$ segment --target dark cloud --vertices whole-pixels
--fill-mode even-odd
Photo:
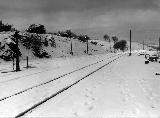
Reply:
[[[158,8],[157,4],[155,4],[155,0],[0,0],[0,9],[5,11],[10,10],[20,11],[23,12],[27,10],[29,11],[31,10],[37,12],[42,12],[47,13],[52,12],[71,11],[76,11],[81,12],[79,11],[94,10],[107,10],[132,9],[153,9]]]
[[[148,26],[147,24],[151,24],[158,27],[156,24],[160,24],[158,20],[160,15],[159,10],[160,3],[159,0],[0,0],[0,19],[4,19],[20,29],[26,28],[29,24],[34,23],[38,23],[45,24],[49,30],[58,29],[70,28],[77,29],[95,29],[99,29],[103,27],[103,29],[108,28],[113,30],[111,31],[116,31],[118,27],[123,27],[118,29],[127,30],[123,28],[130,24],[138,24],[137,28],[139,25]]]
[[[57,14],[63,12],[75,12],[75,14],[84,14],[83,17],[86,17],[87,15],[94,16],[98,16],[107,12],[113,12],[115,11],[135,9],[135,10],[142,9],[146,10],[147,9],[156,9],[160,7],[154,2],[158,0],[0,0],[0,12],[1,16],[6,16],[8,17],[11,13],[13,18],[14,14],[15,16],[20,17],[33,17],[33,15],[40,14],[44,15],[45,17],[49,17]]]

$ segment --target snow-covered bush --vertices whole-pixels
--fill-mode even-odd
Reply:
[[[13,52],[9,49],[6,50],[1,53],[3,54],[0,54],[0,58],[6,61],[11,61],[13,57]]]
[[[50,57],[48,53],[44,50],[42,50],[42,46],[45,45],[43,46],[48,46],[48,42],[47,39],[44,39],[43,41],[43,37],[41,35],[34,33],[26,33],[25,35],[24,33],[22,40],[21,38],[21,43],[24,44],[22,45],[26,47],[26,49],[31,49],[32,50],[34,55],[40,58],[47,57],[47,58]]]
[[[55,35],[68,38],[77,38],[77,35],[73,32],[71,30],[68,30],[64,31],[59,31],[56,33],[53,34]]]
[[[49,46],[48,42],[49,41],[45,38],[42,42],[45,47],[48,47]]]
[[[79,40],[83,42],[87,42],[87,40],[90,40],[90,37],[86,35],[79,35],[78,37],[78,41]]]
[[[51,35],[50,35],[46,37],[46,39],[49,43],[50,41],[50,46],[56,48],[56,43],[54,37]]]
[[[33,24],[31,25],[30,25],[28,29],[26,31],[30,33],[44,34],[46,34],[46,29],[44,25],[38,24],[40,25]]]
[[[0,20],[0,32],[1,32],[5,31],[3,32],[11,31],[16,31],[15,27],[14,29],[13,26],[14,25],[5,24],[1,21],[3,20]]]
[[[92,41],[89,43],[96,45],[97,45],[97,42]]]
[[[20,57],[22,55],[19,48],[17,48],[17,46],[15,42],[15,38],[13,36],[15,35],[7,35],[1,34],[1,37],[4,37],[1,39],[0,48],[0,58],[1,58],[6,61],[8,61],[12,60],[12,58],[16,56],[16,54],[17,52]]]
[[[113,47],[113,48],[118,50],[119,49],[123,51],[127,48],[127,41],[125,40],[121,40],[117,42],[116,42]]]

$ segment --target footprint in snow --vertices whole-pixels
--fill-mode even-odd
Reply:
[[[90,104],[87,102],[85,102],[84,105],[87,106]]]
[[[91,98],[91,100],[95,101],[95,98]]]
[[[97,83],[100,85],[102,85],[102,83],[100,82]]]
[[[150,108],[156,108],[156,105],[154,104],[149,105],[152,107]]]
[[[93,86],[93,88],[98,88],[95,86]]]
[[[93,105],[92,107],[91,105],[88,109],[89,111],[90,109],[90,111],[94,109]]]
[[[89,91],[90,94],[93,94],[93,91]]]
[[[78,113],[76,112],[72,113],[74,114],[74,116],[78,117]]]
[[[124,98],[123,97],[122,102],[126,102],[126,99]]]
[[[86,94],[85,97],[89,98],[88,94],[87,96]]]
[[[88,91],[90,90],[86,88],[85,90]]]

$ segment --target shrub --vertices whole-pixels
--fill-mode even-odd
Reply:
[[[35,55],[35,56],[39,55],[40,51],[42,47],[42,43],[41,38],[38,34],[31,34],[27,33],[26,35],[25,33],[21,41],[21,42],[23,45],[24,47],[25,45],[26,49],[32,49]]]
[[[91,40],[89,39],[91,38],[86,35],[80,35],[79,37],[78,35],[78,40],[82,41],[83,42],[87,42],[87,40]]]
[[[42,50],[41,55],[42,59],[43,57],[47,58],[50,58],[52,56],[50,55],[44,50]]]
[[[20,56],[22,55],[19,48],[16,43],[16,39],[18,39],[18,40],[22,38],[20,34],[19,36],[19,32],[15,32],[11,37],[10,35],[10,40],[11,42],[7,44],[11,50],[12,50],[13,54],[17,54]],[[15,56],[16,55],[14,55],[14,56]]]
[[[65,31],[67,35],[67,38],[77,38],[77,35],[70,30],[67,30]]]
[[[31,25],[30,25],[28,29],[26,31],[30,33],[44,34],[46,34],[46,27],[45,29],[44,25],[38,24],[40,25],[33,24]]]
[[[69,38],[77,38],[77,35],[70,30],[65,30],[67,31],[58,31],[58,33],[54,33],[55,35],[64,37]]]
[[[118,41],[118,37],[114,36],[112,36],[112,41],[113,39],[114,44]]]
[[[19,46],[17,49],[17,45],[13,43],[8,44],[9,47],[11,52],[13,52],[14,56],[13,54],[14,57],[17,52],[20,57],[22,55],[20,51]],[[9,51],[9,50],[8,49],[8,51]]]
[[[33,36],[32,38],[31,35],[27,34],[24,34],[22,39],[21,40],[22,45],[25,47],[27,48],[25,49],[31,49],[32,41]]]
[[[35,53],[39,53],[42,47],[41,37],[38,35],[32,35],[31,40],[32,38],[32,43],[31,47],[32,49]]]
[[[32,49],[31,48],[34,50],[39,50],[42,46],[42,41],[41,37],[37,34],[30,34],[28,33],[24,35],[21,41],[23,45],[24,46],[28,49]]]
[[[123,51],[126,49],[127,45],[127,41],[125,40],[121,40],[117,42],[116,42],[113,47],[115,49],[119,49]]]
[[[43,42],[42,39],[42,37],[38,34],[31,34],[27,33],[26,35],[25,33],[21,41],[21,42],[23,45],[24,46],[28,49],[32,49],[34,55],[40,58],[46,57],[47,58],[51,57],[50,56],[45,50],[42,50],[42,45],[44,44],[46,47],[48,44],[48,42],[46,38]]]
[[[40,50],[42,51],[34,51],[33,54],[38,57],[41,58],[45,58],[43,57],[47,58],[50,58],[52,56],[48,54],[45,50]]]
[[[56,47],[56,43],[54,38],[52,37],[48,40],[52,43],[50,43],[51,47],[57,48]]]
[[[103,37],[105,41],[106,41],[110,42],[111,40],[110,41],[110,36],[107,34],[106,33]]]
[[[4,59],[6,61],[11,61],[13,57],[13,52],[11,50],[7,49],[7,50],[3,52],[0,56],[0,58]]]
[[[97,45],[97,42],[95,42],[91,41],[92,44]]]
[[[0,32],[6,31],[10,31],[14,29],[13,27],[12,29],[13,25],[5,24],[3,24],[1,20],[0,22]]]
[[[46,38],[45,38],[43,42],[43,44],[46,48],[48,46],[48,42]]]

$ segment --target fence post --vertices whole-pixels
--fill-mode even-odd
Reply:
[[[130,51],[129,56],[131,56],[131,37],[132,39],[131,34],[132,33],[130,29]]]
[[[13,72],[14,70],[14,56],[12,60],[13,62]]]
[[[160,37],[159,39],[159,52],[160,50]]]
[[[27,70],[29,66],[28,63],[28,55],[27,57]]]
[[[73,48],[72,39],[71,42],[71,55],[73,55]]]

